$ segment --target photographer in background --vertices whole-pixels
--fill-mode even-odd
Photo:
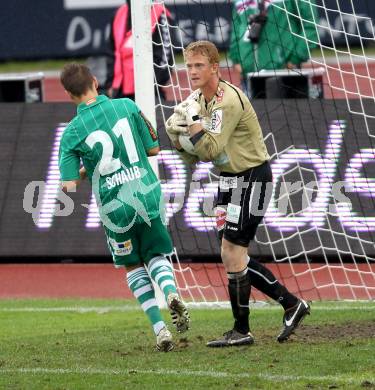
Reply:
[[[302,63],[309,59],[309,49],[317,46],[312,42],[318,42],[318,34],[316,28],[316,13],[315,0],[310,0],[311,5],[303,1],[295,0],[278,1],[274,0],[233,0],[231,44],[229,55],[233,63],[233,70],[241,75],[242,85],[243,90],[249,95],[247,88],[246,77],[247,73],[267,70],[287,68],[291,69],[300,67]]]

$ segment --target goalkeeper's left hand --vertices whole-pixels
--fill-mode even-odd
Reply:
[[[188,126],[189,126],[200,123],[200,119],[199,115],[201,108],[200,104],[196,101],[193,99],[187,99],[175,107],[174,110],[175,113],[183,116],[186,120]]]
[[[167,133],[172,135],[173,134],[179,136],[177,135],[184,134],[188,134],[187,123],[187,122],[184,116],[180,114],[176,113],[173,113],[171,117],[170,116],[166,122],[166,129]]]
[[[173,145],[178,148],[181,148],[181,145],[179,143],[179,135],[184,134],[189,134],[187,130],[187,124],[186,119],[182,116],[176,113],[174,113],[166,122],[166,132]]]

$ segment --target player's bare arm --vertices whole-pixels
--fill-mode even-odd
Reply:
[[[85,167],[81,167],[83,168],[80,168],[79,172],[80,176],[81,181],[82,180],[86,179],[87,175],[87,172]]]
[[[80,179],[64,181],[61,182],[62,190],[62,191],[67,192],[75,192],[79,184],[80,186],[81,181],[85,180],[87,177],[87,172],[85,167],[81,167],[79,170],[79,173]]]

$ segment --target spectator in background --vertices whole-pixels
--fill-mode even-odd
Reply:
[[[131,1],[127,0],[125,4],[118,9],[112,23],[109,41],[109,50],[107,58],[107,73],[105,85],[107,93],[110,97],[117,98],[126,97],[134,100],[135,94],[133,55],[132,25],[131,18]],[[151,16],[152,26],[153,55],[155,80],[157,84],[154,92],[164,98],[164,91],[158,87],[166,84],[170,77],[169,66],[172,65],[171,58],[171,45],[169,32],[167,24],[167,19],[170,15],[169,11],[161,4],[152,4]]]
[[[315,0],[310,0],[311,5],[303,1],[297,0],[286,0],[281,2],[274,0],[233,0],[231,44],[229,56],[233,63],[233,70],[240,75],[242,82],[242,88],[249,94],[247,90],[246,75],[250,72],[256,72],[262,70],[267,70],[287,68],[291,69],[300,67],[302,63],[310,59],[309,50],[317,45],[313,44],[318,41],[318,34],[316,28],[316,13]]]

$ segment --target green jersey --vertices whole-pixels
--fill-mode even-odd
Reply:
[[[95,195],[101,219],[106,228],[118,233],[124,233],[135,223],[148,223],[160,215],[161,186],[148,160],[147,151],[158,146],[157,134],[151,125],[144,117],[134,102],[128,99],[109,99],[105,96],[101,95],[85,103],[80,104],[77,109],[77,115],[69,124],[63,134],[60,145],[59,161],[61,180],[66,181],[80,179],[79,170],[81,162],[85,167]]]
[[[260,34],[259,43],[253,46],[249,38],[249,16],[259,13],[258,5],[261,0],[233,0],[233,5],[231,41],[229,55],[234,64],[241,64],[244,78],[247,73],[266,69],[270,70],[284,68],[288,62],[297,65],[308,60],[310,56],[309,49],[314,48],[319,41],[317,29],[317,16],[315,0],[273,0],[264,2],[267,12],[267,20]]]

